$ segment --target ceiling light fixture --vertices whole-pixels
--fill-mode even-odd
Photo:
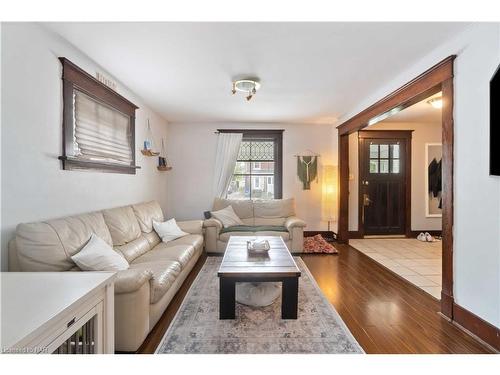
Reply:
[[[246,79],[242,79],[233,81],[232,86],[232,94],[234,95],[238,92],[242,92],[247,94],[246,99],[248,101],[250,101],[260,88],[261,86],[260,82],[256,79],[252,78],[252,79],[248,78]]]
[[[437,98],[433,98],[427,101],[427,103],[431,105],[433,108],[437,109],[441,109],[443,105],[443,102],[442,97],[435,97]]]

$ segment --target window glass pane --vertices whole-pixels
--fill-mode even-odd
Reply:
[[[230,186],[228,190],[227,197],[229,199],[250,199],[250,176],[233,176]]]
[[[392,158],[398,159],[399,157],[399,145],[397,144],[393,144],[395,145],[391,145],[392,151]]]
[[[265,176],[252,176],[252,199],[274,199],[274,184],[269,184],[268,178]]]
[[[400,163],[399,159],[393,159],[392,162],[392,173],[396,173],[396,174],[400,172]]]
[[[274,174],[274,162],[252,162],[252,169],[251,173],[254,174]]]
[[[249,174],[251,171],[251,163],[249,162],[237,162],[235,167],[234,174]]]
[[[238,160],[263,160],[274,161],[274,141],[243,141],[240,146],[240,148],[238,156]]]
[[[370,158],[378,158],[378,145],[370,144]]]
[[[376,160],[370,160],[370,173],[378,173],[378,160],[374,159]]]
[[[389,156],[389,145],[382,145],[384,144],[380,145],[380,158],[388,158]]]
[[[380,160],[380,173],[389,173],[389,160],[387,159],[383,160]]]

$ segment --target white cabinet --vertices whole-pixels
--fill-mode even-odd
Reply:
[[[1,298],[2,352],[9,353],[114,353],[114,272],[52,272],[46,273],[8,272],[1,274]]]

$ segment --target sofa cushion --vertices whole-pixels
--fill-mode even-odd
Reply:
[[[153,262],[174,261],[178,262],[183,268],[191,259],[195,253],[195,248],[191,245],[186,245],[182,244],[174,245],[171,243],[164,243],[162,242],[150,251],[139,257],[132,262],[133,264],[137,264]]]
[[[290,235],[287,231],[283,232],[273,231],[266,231],[244,232],[240,232],[242,231],[232,232],[231,231],[220,234],[219,239],[222,241],[227,242],[231,236],[278,236],[282,237],[285,241],[289,239]]]
[[[132,205],[133,210],[141,231],[144,233],[150,233],[153,229],[153,220],[159,222],[163,222],[164,218],[162,210],[158,202],[154,201],[142,203],[140,204]]]
[[[161,239],[155,231],[154,230],[148,233],[144,233],[142,234],[147,240],[150,246],[150,249],[154,248],[157,244],[161,242]]]
[[[228,228],[224,228],[220,230],[221,235],[222,234],[228,232],[256,232],[260,231],[279,232],[287,232],[287,228],[283,226],[276,226],[272,225],[262,226],[252,226],[242,225],[240,226],[235,226]]]
[[[107,226],[108,226],[114,246],[121,246],[136,239],[141,235],[141,231],[133,210],[131,206],[127,206],[104,210],[102,212]]]
[[[93,233],[105,241],[108,245],[112,246],[112,241],[110,233],[104,221],[102,213],[98,212],[85,214],[42,222],[23,224],[18,225],[16,231],[16,244],[19,266],[22,271],[67,271],[75,267],[75,263],[71,260],[71,256],[79,252],[88,241]]]
[[[250,200],[232,200],[217,198],[215,198],[212,211],[217,211],[225,208],[229,206],[233,208],[237,216],[241,219],[250,219],[254,217],[254,211],[253,202]]]
[[[150,280],[150,303],[153,304],[160,300],[163,296],[170,288],[181,271],[181,266],[177,261],[167,260],[163,260],[161,261],[134,263],[132,264],[130,269],[145,271],[149,271],[153,274]]]
[[[184,236],[168,243],[167,246],[168,247],[180,245],[190,245],[194,247],[195,248],[201,249],[203,245],[203,236],[198,234],[188,234],[190,235]]]
[[[295,215],[295,205],[293,197],[288,199],[262,200],[258,200],[254,201],[254,214],[255,218],[280,219]]]
[[[132,241],[127,243],[120,246],[115,246],[114,249],[120,252],[125,258],[129,263],[138,257],[147,252],[152,248],[149,242],[145,236],[141,234],[138,238]]]

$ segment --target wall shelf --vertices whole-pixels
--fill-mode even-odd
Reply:
[[[141,152],[143,155],[153,157],[153,156],[157,156],[161,153],[157,152],[154,152],[150,150],[148,150],[142,149]]]
[[[168,166],[157,166],[157,169],[160,171],[168,171],[172,169],[172,167]]]

